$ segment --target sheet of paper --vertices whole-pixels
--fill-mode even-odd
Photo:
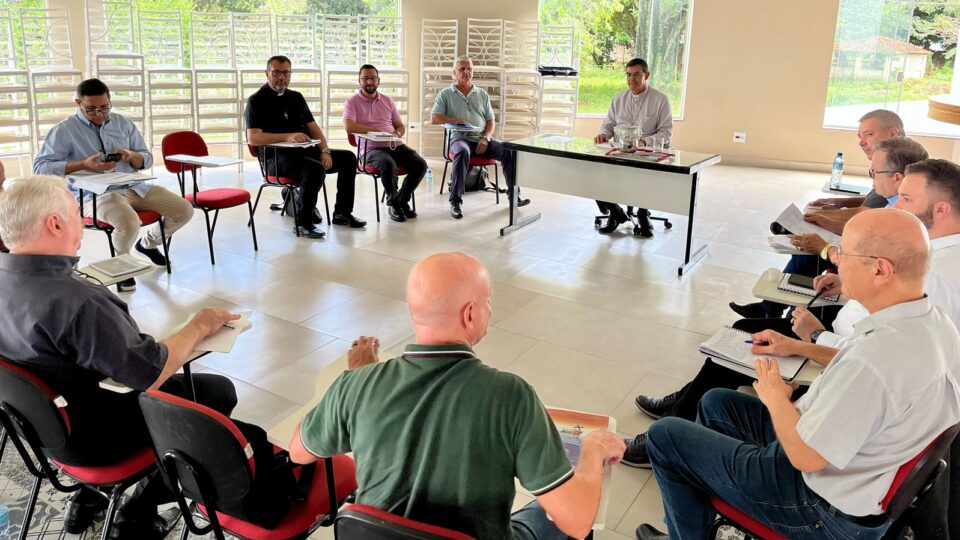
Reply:
[[[195,164],[203,166],[214,167],[224,166],[237,164],[242,162],[242,160],[227,157],[217,156],[193,156],[185,154],[176,154],[174,155],[166,156],[166,159],[191,164]]]
[[[99,174],[78,174],[68,175],[68,181],[77,189],[82,189],[99,195],[105,193],[110,190],[133,185],[156,178],[154,177],[139,173],[110,172]]]
[[[249,329],[253,325],[249,318],[252,312],[247,311],[243,312],[239,312],[240,318],[231,322],[212,335],[200,341],[195,350],[213,352],[228,353],[232,350],[233,346],[240,334]]]
[[[321,144],[322,141],[318,139],[315,139],[305,142],[296,143],[292,142],[283,142],[271,144],[266,146],[280,147],[283,148],[305,148],[315,146]]]
[[[790,241],[789,235],[776,235],[772,236],[768,236],[768,241],[770,248],[779,253],[792,255],[797,254],[803,254],[806,253],[796,248]]]
[[[821,238],[827,242],[835,245],[839,244],[840,236],[829,231],[812,223],[809,223],[804,220],[804,215],[795,204],[790,204],[776,219],[775,221],[794,234],[818,234]]]

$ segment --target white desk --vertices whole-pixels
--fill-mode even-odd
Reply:
[[[720,155],[698,153],[669,149],[668,156],[655,154],[622,154],[606,155],[608,149],[594,144],[589,138],[559,137],[542,134],[519,140],[504,142],[504,147],[517,152],[517,185],[553,192],[600,200],[615,202],[687,216],[688,222],[684,260],[678,268],[678,275],[682,275],[707,254],[707,245],[692,252],[692,239],[700,171],[721,161]],[[510,223],[499,232],[504,235],[540,219],[540,212],[518,220],[516,202],[518,190],[514,190],[510,202]]]
[[[780,283],[783,276],[783,271],[775,268],[768,268],[758,279],[752,291],[753,296],[760,299],[792,306],[806,306],[812,298],[804,295],[778,289]],[[819,299],[810,307],[815,308],[829,306],[844,306],[848,300],[842,295],[837,302]]]
[[[830,180],[828,179],[823,185],[821,189],[822,192],[844,196],[866,196],[873,188],[871,184],[865,184],[861,182],[852,182],[848,181],[842,182],[840,188],[834,189],[830,187]]]

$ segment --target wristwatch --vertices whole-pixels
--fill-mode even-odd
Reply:
[[[328,147],[327,147],[320,149],[321,153],[330,154],[331,152],[330,148]]]
[[[831,245],[833,244],[827,243],[826,244],[820,252],[820,257],[821,259],[829,261],[829,250],[835,246]]]
[[[480,139],[486,140],[488,142],[490,141],[490,137],[486,135],[481,135]]]
[[[825,332],[825,330],[823,329],[816,329],[810,333],[810,339],[811,343],[816,343],[821,334]]]

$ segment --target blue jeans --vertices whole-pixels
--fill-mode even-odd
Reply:
[[[568,536],[558,529],[554,522],[548,518],[546,513],[538,501],[535,500],[511,515],[511,524],[514,540],[567,540]]]
[[[454,155],[453,159],[449,197],[450,202],[461,203],[465,190],[465,181],[469,168],[469,161],[472,154],[482,157],[492,158],[501,162],[503,169],[507,187],[511,189],[515,185],[516,173],[516,151],[505,149],[501,141],[490,140],[484,154],[476,153],[477,142],[460,138],[450,143],[449,151]]]
[[[677,540],[701,540],[706,538],[716,514],[710,503],[710,495],[714,494],[755,519],[791,539],[879,539],[890,524],[889,520],[875,528],[863,527],[853,522],[806,486],[801,473],[792,466],[777,438],[767,409],[758,398],[732,390],[717,389],[709,392],[701,399],[696,423],[674,417],[661,419],[653,424],[648,432],[647,448],[662,496],[670,538]]]

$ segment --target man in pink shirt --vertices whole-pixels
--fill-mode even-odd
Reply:
[[[380,170],[382,183],[386,194],[389,214],[394,221],[402,222],[417,216],[409,204],[411,197],[427,170],[427,163],[414,150],[402,143],[376,142],[369,141],[360,144],[359,152],[366,152],[366,163]],[[360,68],[358,81],[360,86],[359,91],[347,101],[344,107],[343,117],[345,129],[349,133],[386,132],[401,138],[406,131],[398,111],[391,98],[378,92],[380,80],[378,71],[375,66],[367,64]],[[398,167],[403,167],[406,171],[406,178],[398,191]]]

